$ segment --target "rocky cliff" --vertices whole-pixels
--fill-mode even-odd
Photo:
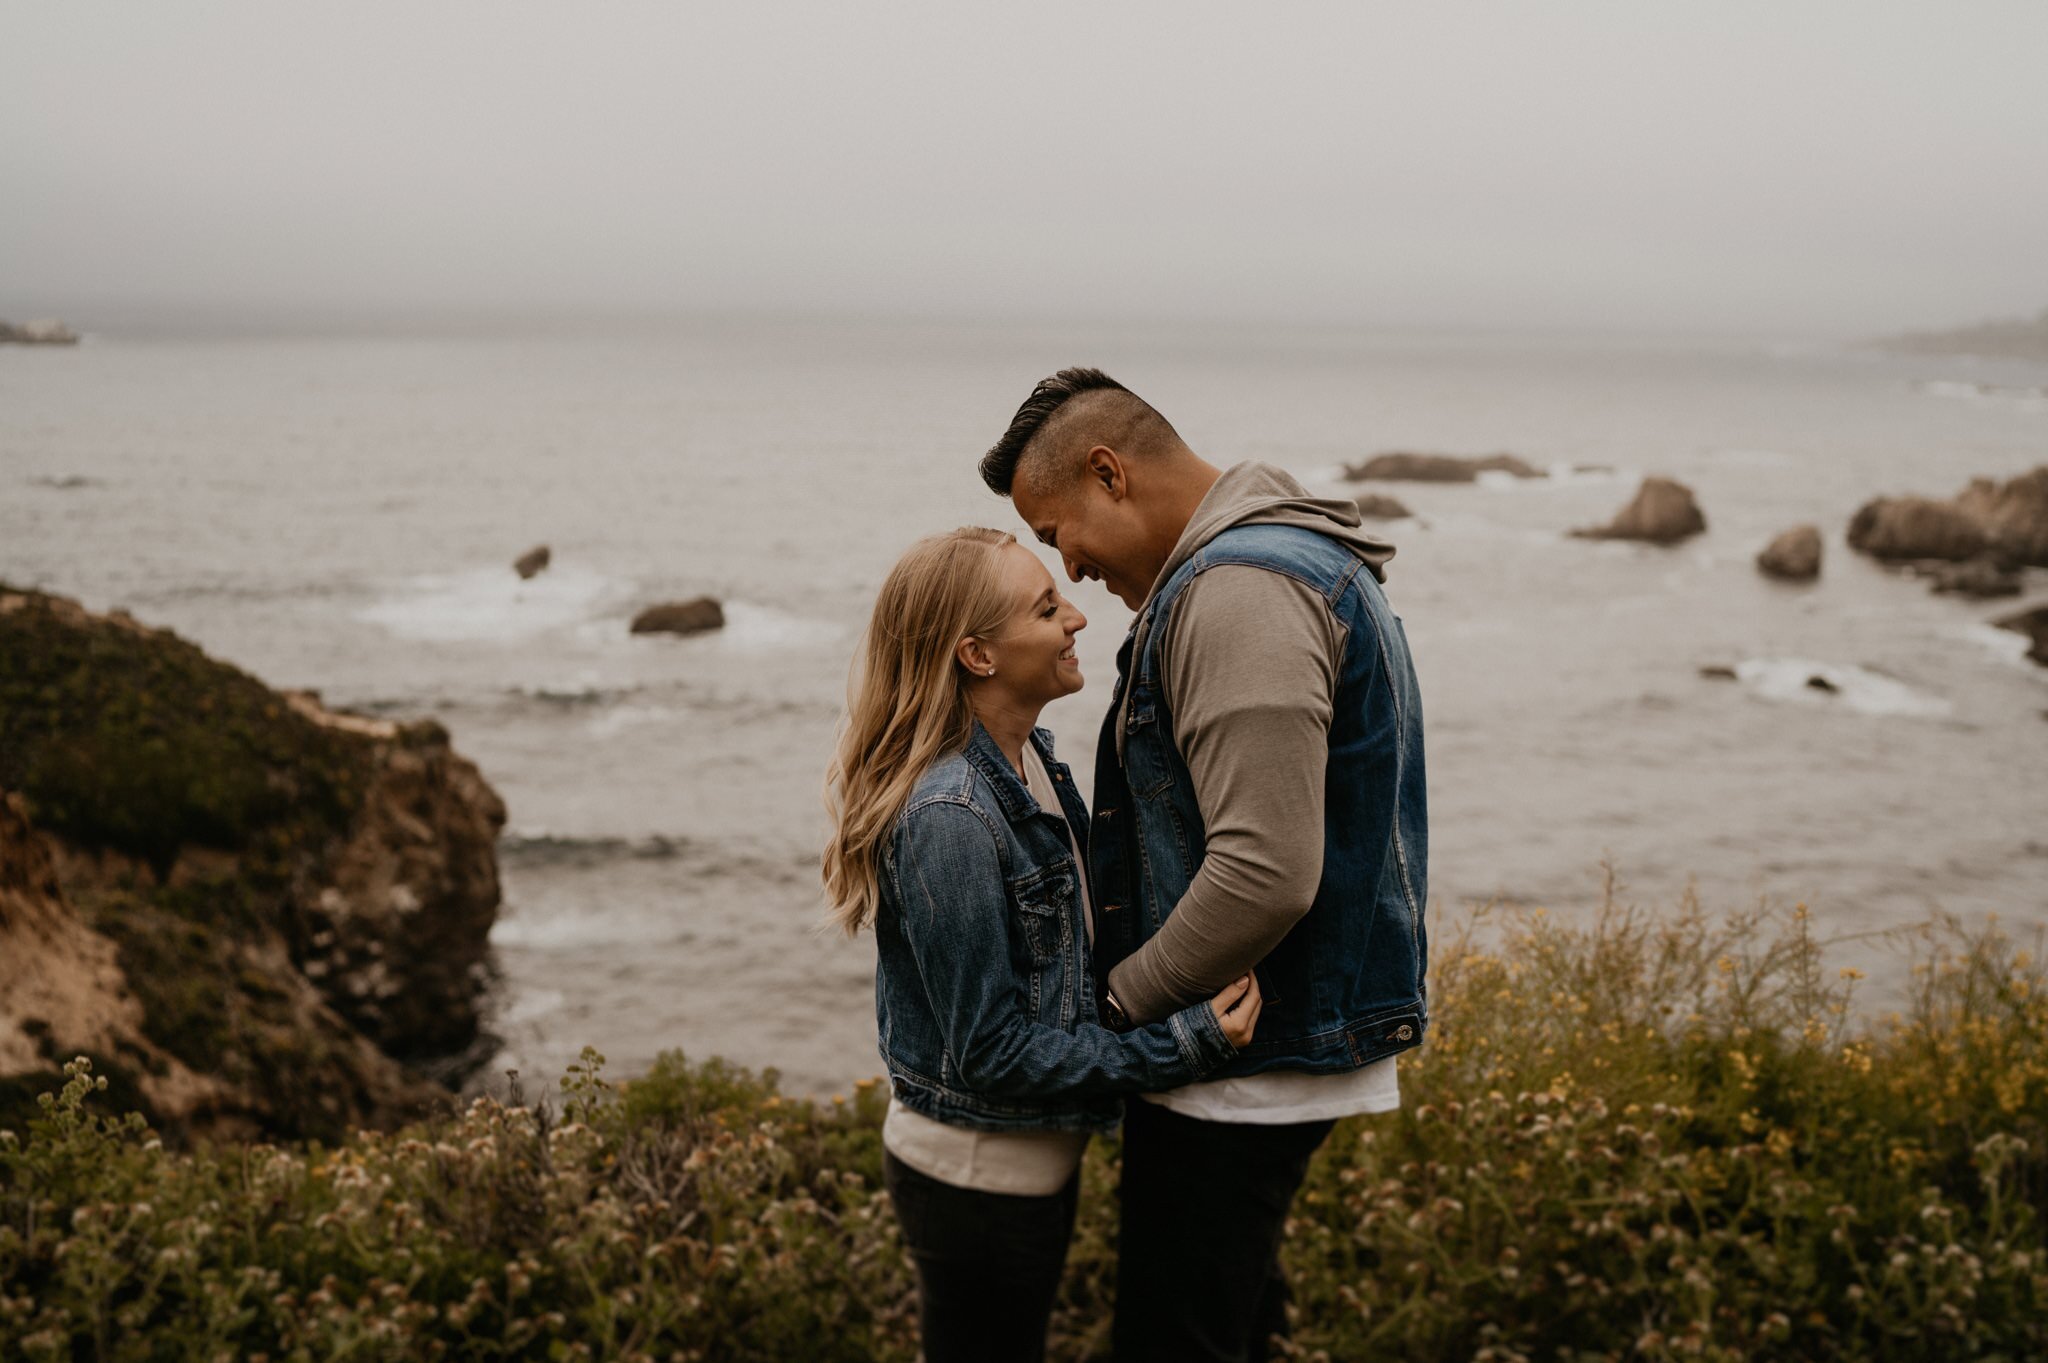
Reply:
[[[172,1135],[336,1136],[355,1126],[389,1127],[447,1099],[442,1087],[490,1054],[477,1011],[489,974],[486,940],[499,900],[494,847],[504,806],[437,724],[399,725],[326,711],[310,693],[280,693],[179,638],[118,613],[98,616],[63,598],[0,587],[0,1125],[16,1124],[32,1092],[50,1085],[63,1060],[81,1051]]]

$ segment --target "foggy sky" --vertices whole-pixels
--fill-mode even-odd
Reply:
[[[706,310],[961,316],[1304,319],[1355,324],[1863,333],[2035,312],[2048,304],[2048,7],[2040,4],[1443,3],[807,4],[225,3],[0,0],[0,317],[136,306]]]

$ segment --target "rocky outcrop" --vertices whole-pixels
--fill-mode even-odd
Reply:
[[[118,613],[96,615],[63,598],[0,589],[0,785],[13,793],[13,878],[36,884],[33,923],[45,925],[19,957],[37,977],[84,981],[69,992],[85,1002],[60,1019],[48,1001],[0,990],[0,1017],[39,1042],[39,1072],[54,1073],[75,1050],[96,1053],[96,1068],[127,1084],[150,1117],[176,1133],[334,1137],[356,1126],[393,1126],[448,1094],[427,1077],[458,1078],[450,1057],[483,1058],[492,1047],[477,1012],[489,968],[486,939],[499,901],[494,845],[504,806],[434,722],[402,725],[325,710],[312,693],[278,693],[173,635]],[[11,1068],[29,1059],[18,1041],[2,1054]]]
[[[1918,497],[1877,498],[1859,509],[1848,524],[1847,541],[1851,548],[1881,560],[1966,560],[1983,554],[1988,547],[1984,531],[1978,521],[1953,503]]]
[[[1956,505],[1982,525],[1992,551],[2022,565],[2048,567],[2048,464],[2000,484],[1990,479],[1974,479],[1956,499]]]
[[[1577,529],[1571,532],[1574,537],[1594,539],[1625,539],[1667,545],[1679,542],[1706,529],[1705,519],[1688,488],[1673,480],[1654,476],[1645,478],[1634,499],[1606,526]]]
[[[495,844],[506,815],[502,802],[474,765],[452,751],[446,731],[435,723],[368,729],[379,722],[326,712],[302,694],[293,698],[295,707],[319,723],[367,735],[367,780],[357,817],[319,865],[324,874],[294,894],[298,938],[295,960],[333,1006],[386,1053],[422,1064],[470,1051],[478,1040],[477,1002],[489,975],[484,949],[500,900]]]
[[[1366,519],[1379,519],[1383,520],[1404,519],[1412,516],[1412,512],[1395,498],[1380,494],[1360,494],[1355,500],[1361,516]]]
[[[692,634],[721,628],[725,622],[723,609],[719,602],[709,597],[699,597],[687,601],[657,605],[643,610],[631,622],[631,634],[657,633]]]
[[[551,560],[551,551],[548,545],[540,545],[531,549],[514,561],[513,568],[522,579],[530,579],[548,567]]]
[[[196,1073],[154,1044],[144,1032],[142,1008],[119,964],[117,944],[84,925],[65,902],[48,844],[31,826],[21,797],[0,791],[0,1126],[17,1126],[29,1112],[38,1077],[55,1077],[64,1061],[80,1053],[113,1060],[112,1071],[153,1110],[185,1116],[200,1108],[219,1106],[227,1087]]]
[[[40,319],[17,325],[0,320],[0,344],[10,343],[36,345],[76,345],[79,337],[62,322],[55,319]]]
[[[2048,605],[2042,605],[1994,621],[1997,627],[2026,635],[2031,641],[2027,656],[2032,662],[2048,667]]]
[[[1886,561],[1934,560],[1960,562],[1990,555],[2023,565],[2048,566],[2048,466],[2042,466],[2002,484],[1992,479],[1975,479],[1955,499],[1943,500],[1914,496],[1877,498],[1858,509],[1850,523],[1847,537],[1852,548]]]
[[[117,855],[84,856],[34,829],[21,796],[0,791],[0,1127],[19,1127],[35,1110],[35,1094],[59,1087],[63,1062],[83,1053],[108,1080],[112,1108],[142,1111],[158,1130],[177,1140],[309,1135],[335,1137],[362,1126],[390,1126],[447,1105],[449,1094],[381,1052],[332,1010],[306,978],[292,969],[275,938],[229,937],[201,923],[160,913],[147,905],[146,871],[125,867],[136,883],[118,894],[96,879],[122,864]],[[66,894],[66,882],[80,886],[82,909]]]
[[[1823,545],[1818,527],[1811,525],[1801,525],[1781,533],[1759,554],[1756,561],[1759,570],[1767,576],[1786,581],[1804,582],[1816,579],[1820,573]]]
[[[1518,457],[1505,453],[1480,457],[1469,457],[1424,453],[1390,452],[1377,455],[1361,463],[1346,465],[1343,476],[1350,481],[1380,480],[1384,481],[1473,482],[1481,472],[1505,472],[1519,478],[1540,478],[1547,474]]]

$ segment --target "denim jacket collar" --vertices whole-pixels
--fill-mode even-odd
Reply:
[[[1006,819],[1014,825],[1045,811],[1030,793],[1021,775],[977,719],[964,755],[988,782],[994,791]],[[1050,730],[1035,726],[1030,737],[1050,771],[1055,765]]]

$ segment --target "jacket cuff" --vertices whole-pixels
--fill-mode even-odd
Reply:
[[[1206,1001],[1171,1014],[1167,1021],[1182,1057],[1198,1079],[1205,1076],[1236,1056],[1236,1049],[1224,1033],[1211,1005]]]

